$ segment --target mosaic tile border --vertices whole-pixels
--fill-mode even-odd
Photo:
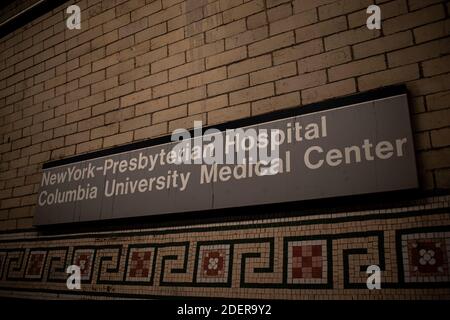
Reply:
[[[369,295],[364,279],[366,267],[371,264],[379,265],[384,274],[381,288],[418,297],[424,289],[431,290],[430,295],[443,295],[450,298],[450,282],[445,278],[426,277],[418,281],[409,278],[405,247],[407,239],[438,239],[450,244],[450,221],[449,208],[439,206],[429,210],[405,211],[348,217],[316,218],[312,220],[298,219],[279,219],[274,223],[255,222],[252,229],[250,222],[244,226],[229,224],[179,229],[151,230],[37,237],[18,240],[11,239],[0,241],[0,296],[6,292],[67,295],[91,297],[146,298],[187,296],[194,297],[257,297],[287,299],[297,299],[309,294],[332,296],[334,292],[348,292],[354,297]],[[67,266],[76,262],[82,252],[87,270],[83,276],[81,291],[69,291],[65,286],[67,275],[64,271]],[[143,263],[134,252],[148,252]],[[31,258],[38,253],[44,255],[44,259]],[[315,255],[315,274],[310,268]],[[446,259],[447,265],[440,267],[447,272],[450,262]],[[427,261],[434,261],[427,250]],[[129,273],[132,268],[137,268],[134,274]]]

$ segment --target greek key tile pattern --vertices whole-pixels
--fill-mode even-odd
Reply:
[[[449,197],[434,197],[421,204],[393,209],[325,214],[304,214],[294,217],[265,220],[221,223],[205,225],[87,234],[67,234],[55,236],[38,236],[34,234],[2,235],[0,239],[0,295],[56,298],[62,296],[108,298],[151,298],[180,296],[288,299],[304,299],[337,298],[342,299],[367,298],[450,298],[450,230]],[[378,265],[382,271],[382,290],[368,290],[366,268],[371,265]],[[81,267],[81,290],[68,290],[66,284],[67,276],[66,267],[73,264]]]

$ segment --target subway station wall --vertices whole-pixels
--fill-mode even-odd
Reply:
[[[450,3],[440,0],[345,1],[325,0],[172,0],[90,1],[69,1],[0,39],[0,295],[23,297],[153,297],[184,296],[298,299],[311,298],[450,298],[450,222],[449,211],[450,165]],[[170,134],[175,128],[192,128],[195,120],[212,125],[341,97],[395,84],[405,84],[408,92],[420,186],[420,191],[404,199],[391,199],[358,210],[349,201],[347,209],[331,207],[320,211],[299,209],[288,217],[270,217],[231,221],[227,219],[213,223],[187,220],[184,226],[148,227],[138,229],[125,223],[114,231],[83,231],[76,228],[50,235],[32,226],[43,163]],[[64,268],[71,264],[83,264],[82,291],[71,291],[66,288]],[[383,271],[382,290],[367,291],[365,267],[377,263]],[[375,2],[382,11],[382,30],[368,30],[366,8]],[[76,3],[81,10],[81,30],[67,30],[65,8]],[[421,253],[430,251],[436,256],[433,265]],[[263,209],[249,209],[248,215],[258,217]],[[307,268],[297,261],[314,261]]]

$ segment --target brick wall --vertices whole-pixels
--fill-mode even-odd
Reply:
[[[411,98],[411,110],[421,188],[428,191],[447,190],[450,186],[450,3],[442,0],[221,0],[140,0],[120,1],[82,0],[68,3],[36,19],[0,40],[0,231],[31,230],[37,191],[43,162],[168,134],[179,127],[191,128],[195,119],[211,125],[286,108],[296,107],[394,84],[406,84]],[[65,8],[74,2],[82,8],[82,30],[68,30],[65,25]],[[382,29],[370,31],[366,27],[366,7],[375,2],[382,8]]]

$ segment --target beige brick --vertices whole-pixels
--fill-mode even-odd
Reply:
[[[412,102],[413,112],[414,113],[418,113],[425,112],[426,110],[425,104],[425,100],[423,96],[418,96],[420,97],[412,97],[411,102]]]
[[[151,124],[151,118],[150,114],[147,114],[127,120],[120,123],[120,132],[123,132],[133,130],[147,126]]]
[[[324,39],[326,51],[358,43],[376,38],[378,38],[381,34],[379,30],[368,30],[366,26],[363,27],[342,32],[329,36]]]
[[[208,96],[212,96],[222,94],[224,93],[233,91],[244,88],[249,86],[249,77],[247,74],[234,78],[232,78],[217,82],[208,85],[207,88]]]
[[[58,77],[53,78],[46,81],[45,82],[45,90],[47,90],[51,88],[53,88],[62,84],[66,82],[66,74],[63,74]],[[33,87],[26,90],[28,91],[25,91],[26,95],[24,96],[36,94],[35,89],[39,88],[39,86],[35,86]],[[39,90],[42,91],[42,90],[43,89]]]
[[[243,3],[245,1],[241,0],[219,0],[221,10],[227,10],[231,8],[235,7]]]
[[[90,18],[89,19],[89,26],[91,27],[99,25],[109,21],[115,19],[115,12],[114,8],[107,10],[100,13]]]
[[[92,117],[91,117],[85,120],[78,122],[78,131],[83,131],[87,130],[104,125],[104,116],[102,115],[98,115],[100,116]]]
[[[272,59],[270,54],[265,55],[254,58],[248,59],[238,63],[232,64],[227,67],[228,71],[228,77],[234,77],[242,74],[249,73],[253,71],[269,67],[272,65]]]
[[[170,7],[164,10],[159,11],[149,16],[149,25],[157,24],[162,22],[167,21],[182,14],[183,10],[183,8],[182,4],[178,4]]]
[[[111,100],[104,102],[106,103],[99,104],[92,107],[92,114],[93,116],[104,113],[112,111],[118,109],[120,105],[120,100],[118,99],[113,99],[115,100]]]
[[[136,57],[136,66],[140,66],[147,65],[167,57],[168,53],[167,52],[167,47],[161,47],[163,48],[156,49],[151,51],[147,53]]]
[[[190,103],[189,102],[188,109],[188,114],[190,115],[202,113],[207,112],[218,109],[228,106],[228,96],[226,95],[221,95],[215,97],[198,101]]]
[[[446,126],[446,128],[431,131],[431,138],[432,146],[436,148],[449,146],[450,144],[450,128]],[[450,165],[450,160],[449,163]]]
[[[20,149],[25,147],[31,145],[31,137],[24,137],[24,138],[17,140],[12,143],[12,150]]]
[[[135,34],[136,43],[140,43],[144,41],[153,39],[154,38],[162,35],[166,33],[167,31],[167,24],[163,23],[145,29]]]
[[[116,15],[119,16],[124,15],[122,14],[128,13],[139,8],[142,8],[145,4],[145,0],[130,0],[122,3],[117,6],[116,7]]]
[[[279,94],[289,92],[296,91],[317,86],[321,86],[327,82],[326,73],[324,69],[319,71],[313,72],[305,74],[276,81],[275,85],[276,89],[276,93]]]
[[[55,149],[60,148],[64,146],[64,137],[60,137],[51,140],[45,141],[42,144],[42,151],[50,151]]]
[[[123,26],[125,26],[129,24],[130,22],[130,15],[126,14],[127,15],[123,15],[119,16],[112,20],[108,21],[103,24],[103,32],[106,33],[111,32],[109,31],[115,30]]]
[[[225,67],[221,67],[197,74],[189,77],[188,80],[188,88],[192,88],[197,87],[214,82],[226,79],[227,77],[226,67],[224,66]]]
[[[61,99],[61,95],[63,98],[65,93],[66,95],[65,99],[67,105],[72,104],[78,102],[74,98],[78,96],[87,96],[89,93],[89,85],[82,88],[78,88],[78,80],[74,80],[63,85],[62,85],[55,88],[55,95],[58,96],[58,99]],[[51,100],[44,101],[44,105],[52,106],[52,104],[56,99],[49,99]],[[61,102],[58,104],[54,104],[53,107],[57,107],[54,109],[58,109],[59,106],[65,102]]]
[[[171,81],[188,76],[199,73],[205,70],[205,64],[203,60],[197,60],[174,68],[169,70],[169,81]]]
[[[419,78],[419,69],[417,64],[410,65],[401,67],[378,72],[362,76],[358,78],[358,85],[359,89],[363,91],[383,86],[404,82],[409,80],[413,80]]]
[[[33,98],[34,103],[36,104],[44,101],[49,100],[55,97],[55,90],[52,88],[36,95]],[[6,100],[6,104],[14,103],[22,99],[23,92],[20,92],[13,96],[9,96]]]
[[[60,159],[62,158],[69,157],[75,155],[76,149],[76,145],[73,145],[69,146],[54,150],[51,153],[51,159],[54,160]]]
[[[288,32],[251,44],[248,46],[249,56],[251,57],[259,55],[292,45],[295,41],[293,32]]]
[[[205,34],[206,39],[206,43],[216,42],[218,40],[230,37],[232,36],[246,31],[246,28],[245,19],[241,19],[219,27],[208,31]]]
[[[206,86],[202,86],[178,93],[169,96],[169,106],[171,107],[176,106],[198,100],[206,98],[207,95],[206,90]]]
[[[437,75],[443,73],[449,72],[450,70],[450,55],[448,55],[441,58],[438,58],[424,62],[422,63],[423,75],[427,77]]]
[[[298,70],[299,74],[313,71],[334,66],[347,62],[351,61],[351,52],[350,47],[345,47],[343,48],[327,52],[317,55],[305,58],[298,61]]]
[[[426,78],[424,78],[407,83],[407,86],[410,91],[412,96],[428,95],[434,93],[441,91],[445,91],[450,89],[450,74],[445,74]]]
[[[76,57],[72,59],[69,56],[68,60],[70,60],[66,62],[57,66],[56,67],[56,75],[61,75],[68,72],[72,70],[74,70],[80,67],[80,58]],[[85,63],[81,65],[81,66],[85,64]]]
[[[203,34],[199,34],[194,36],[186,38],[182,40],[168,45],[169,56],[170,55],[174,55],[181,52],[188,51],[191,49],[196,48],[205,44]],[[190,62],[188,59],[186,61]]]
[[[137,91],[157,86],[164,83],[168,82],[168,72],[167,70],[143,78],[138,80],[136,80],[136,89]]]
[[[187,78],[183,78],[178,80],[160,85],[152,88],[153,89],[152,93],[154,98],[158,98],[162,96],[173,94],[187,89]]]
[[[202,7],[197,8],[190,10],[190,2],[188,6],[190,12],[185,12],[185,13],[167,21],[168,28],[169,32],[182,27],[188,26],[186,29],[186,35],[189,36],[198,33],[197,30],[202,28],[202,23],[195,23],[204,18],[203,9]],[[215,21],[209,21],[214,22]]]
[[[99,138],[101,139],[91,140],[86,142],[80,143],[76,145],[76,153],[79,154],[85,153],[98,150],[102,148],[103,143],[103,139]]]
[[[292,46],[284,49],[278,50],[273,53],[273,59],[275,65],[283,63],[300,59],[305,57],[314,55],[320,53],[324,51],[323,47],[323,43],[321,39],[315,39],[300,45]]]
[[[83,108],[85,109],[78,110],[74,112],[67,114],[66,123],[69,124],[73,122],[77,122],[88,118],[91,117],[91,108]]]
[[[86,97],[90,94],[90,88],[89,86],[85,86],[85,87],[69,92],[66,94],[66,103]]]
[[[43,130],[47,130],[63,126],[65,123],[65,115],[63,115],[58,117],[50,119],[44,122]]]
[[[224,23],[228,23],[251,15],[261,11],[264,10],[265,6],[264,4],[264,0],[253,0],[245,3],[236,7],[223,11],[223,17]]]
[[[313,88],[309,89],[303,90],[301,94],[302,102],[303,104],[307,104],[332,98],[347,95],[356,92],[356,87],[354,79],[348,79],[341,81],[332,83],[318,87]]]
[[[353,48],[354,58],[358,59],[382,53],[391,51],[413,45],[413,39],[412,35],[410,31],[407,31],[369,41],[359,44],[354,45]]]
[[[109,100],[126,95],[134,91],[134,84],[132,81],[131,83],[127,83],[123,85],[110,89],[106,91],[106,100]]]
[[[435,3],[439,3],[443,1],[440,0],[409,0],[409,4],[411,11],[413,11],[430,5]]]
[[[238,91],[230,93],[230,105],[234,105],[256,100],[257,100],[275,95],[274,87],[273,83],[266,83],[268,84],[263,84]]]
[[[262,12],[258,13],[248,17],[247,20],[247,26],[249,30],[252,30],[263,26],[268,24],[266,12]]]
[[[92,40],[91,42],[87,42],[82,44],[80,44],[74,47],[67,52],[67,60],[72,60],[86,54],[87,53],[92,50]],[[102,46],[102,42],[112,36],[110,34],[108,38],[104,36],[106,35],[101,35],[96,39],[101,39],[99,40],[93,39],[94,43],[98,47],[93,47],[95,49],[100,46]],[[38,59],[44,61],[49,58],[48,55],[48,51],[45,51],[38,54]],[[53,49],[54,48],[50,48],[49,51]]]
[[[20,208],[15,208],[10,210],[9,213],[9,217],[10,219],[14,219],[28,217],[32,217],[32,211],[30,207],[22,207]],[[14,191],[13,195],[14,197],[21,196],[33,193],[33,185],[27,185],[29,186],[24,186],[19,188],[15,188]]]
[[[225,39],[225,44],[226,50],[228,50],[245,45],[247,45],[267,38],[268,36],[268,29],[267,25],[257,29],[247,31],[233,36]]]
[[[159,1],[153,1],[148,4],[144,6],[140,6],[131,11],[131,15],[132,21],[135,21],[142,18],[142,17],[146,17],[155,13],[162,9],[162,6],[161,1],[157,0]]]
[[[414,36],[416,43],[421,43],[439,38],[447,36],[450,32],[450,19],[447,20],[425,25],[414,29]]]
[[[187,25],[185,29],[186,31],[186,37],[190,37],[197,34],[206,32],[207,31],[217,27],[223,24],[222,14],[217,14],[206,18],[199,21],[194,22]],[[203,17],[203,12],[201,8],[199,8],[199,10],[194,12],[199,12],[199,17]],[[175,28],[178,26],[175,26],[171,28]],[[180,23],[184,25],[184,22]],[[170,29],[170,24],[169,27]]]
[[[422,25],[442,19],[445,17],[445,11],[443,6],[440,4],[433,6],[429,7],[413,12],[383,21],[383,32],[387,35],[410,29],[414,27]]]
[[[135,34],[135,37],[136,43],[142,42],[138,40],[138,32],[148,27],[148,22],[147,18],[143,18],[138,20],[121,27],[118,29],[118,33],[120,38],[124,38],[130,35]]]
[[[220,40],[215,42],[200,46],[186,51],[186,56],[187,62],[191,62],[191,61],[207,57],[223,52],[225,49],[224,44],[224,40]]]
[[[316,10],[311,10],[303,12],[296,15],[274,22],[270,24],[270,35],[272,36],[281,33],[299,28],[310,25],[318,21]]]
[[[55,138],[63,136],[72,134],[76,132],[77,130],[77,123],[71,123],[71,124],[60,127],[54,129],[54,136]]]
[[[110,89],[111,88],[118,86],[119,84],[118,76],[117,76],[98,82],[91,85],[91,91],[93,94]]]
[[[207,113],[208,121],[208,125],[212,125],[220,123],[223,123],[247,117],[249,117],[251,113],[250,103],[244,103],[246,104],[237,105],[212,111]]]
[[[153,114],[153,118],[152,123],[154,124],[180,118],[187,116],[187,107],[186,105],[182,105],[180,106],[171,108],[156,112]]]
[[[280,20],[288,17],[292,15],[293,12],[291,3],[285,3],[285,4],[277,6],[278,7],[272,8],[267,10],[267,17],[269,22],[272,22]]]
[[[275,81],[284,78],[290,77],[297,74],[297,67],[295,62],[290,62],[292,63],[288,63],[280,65],[265,69],[250,73],[250,85],[254,85],[263,83],[271,81]]]
[[[421,132],[419,131],[424,131],[440,129],[445,128],[450,126],[450,109],[444,109],[442,110],[422,113],[414,115],[412,118],[414,125],[415,130]]]
[[[169,122],[169,132],[172,132],[177,129],[190,129],[194,127],[194,121],[200,121],[204,124],[208,123],[207,122],[207,115],[208,114],[204,113],[202,114],[198,114],[178,119]]]
[[[325,36],[342,31],[347,30],[347,22],[345,17],[338,17],[333,19],[311,25],[296,29],[295,34],[295,38],[297,43],[302,42]]]
[[[144,102],[137,105],[136,106],[135,114],[137,116],[150,113],[168,108],[168,97],[164,97],[162,98],[156,99]]]
[[[218,13],[221,11],[220,5],[220,1],[216,1],[211,3],[206,4],[203,8],[203,12],[205,17],[208,16]]]
[[[104,138],[103,145],[105,148],[128,143],[132,141],[133,139],[133,133],[131,130],[130,132],[126,132]]]
[[[388,62],[390,67],[395,67],[412,63],[422,61],[441,56],[450,52],[450,38],[429,42],[428,43],[396,51],[388,54]]]
[[[153,99],[152,98],[151,88],[150,88],[142,90],[138,91],[137,91],[127,95],[120,98],[120,103],[121,107],[125,107],[136,104],[149,100]]]
[[[308,10],[334,2],[335,0],[293,0],[294,12],[301,12],[307,10]]]
[[[333,67],[328,70],[329,81],[333,82],[339,80],[371,73],[379,71],[386,69],[385,59],[384,55],[380,55],[365,59],[352,62],[338,66]]]
[[[119,130],[119,124],[117,123],[113,123],[111,124],[102,126],[95,128],[93,128],[90,132],[90,139],[92,140],[112,135],[117,134]]]
[[[450,91],[445,91],[441,92],[426,96],[426,100],[427,106],[429,110],[438,110],[448,108],[450,107],[450,102],[449,104],[450,98]]]
[[[319,7],[318,9],[320,20],[324,20],[350,13],[356,11],[360,10],[364,10],[374,2],[371,0],[364,0],[352,1],[341,0]]]
[[[66,53],[63,53],[45,61],[45,67],[47,70],[63,63],[66,62]]]
[[[273,97],[266,99],[260,100],[252,103],[252,115],[256,115],[282,109],[298,106],[300,105],[300,92],[294,92],[290,93]]]
[[[114,65],[107,67],[106,72],[106,78],[108,78],[127,72],[133,69],[134,67],[134,63],[133,59],[129,59],[129,60],[114,64]]]
[[[181,65],[185,63],[185,54],[184,52],[173,56],[170,56],[166,58],[159,60],[151,64],[151,72],[152,74],[175,67]]]
[[[150,42],[151,48],[152,50],[161,47],[181,40],[185,37],[183,28],[180,28],[180,29],[173,31],[151,39]]]
[[[13,125],[13,129],[15,130],[30,126],[32,124],[33,118],[36,119],[36,117],[30,117],[32,116],[25,118],[23,118],[14,122]],[[52,117],[53,115],[53,113],[50,109],[50,113]]]
[[[241,47],[231,50],[212,56],[206,58],[206,68],[208,69],[215,68],[219,66],[230,64],[230,63],[244,59],[247,57],[247,51],[245,47]]]
[[[119,62],[119,54],[117,53],[112,55],[98,60],[93,62],[92,65],[92,70],[93,72],[106,68],[115,64]]]
[[[68,145],[77,144],[83,142],[88,141],[90,137],[89,136],[89,131],[83,131],[85,132],[80,132],[73,134],[65,136],[65,143],[66,147]]]
[[[105,47],[110,44],[117,41],[119,37],[117,29],[112,31],[108,32],[97,38],[93,39],[90,43],[86,43],[86,46],[88,46],[87,50],[83,50],[82,52],[78,52],[78,48],[77,47],[73,49],[73,50],[77,52],[69,56],[69,58],[78,57],[82,56],[82,55],[86,54],[92,50],[95,50],[100,48]],[[105,54],[106,52],[106,47],[105,49]]]
[[[163,122],[161,123],[149,126],[144,128],[138,129],[134,132],[134,136],[135,140],[138,140],[151,138],[163,135],[168,133],[167,124],[167,122]]]
[[[80,87],[84,87],[88,85],[92,84],[105,79],[105,70],[101,70],[93,73],[90,73],[84,76],[79,79],[79,85]]]
[[[124,84],[131,81],[144,78],[150,74],[150,66],[148,65],[142,65],[144,66],[134,68],[131,70],[127,72],[120,74],[119,78],[119,82],[120,84]],[[136,90],[140,90],[137,87]]]
[[[450,187],[450,169],[441,169],[439,170],[435,170],[435,176],[436,184],[436,188],[445,189],[449,189]]]
[[[414,145],[416,150],[427,150],[431,148],[431,142],[430,135],[428,131],[424,132],[422,132],[414,134]]]
[[[99,93],[91,95],[85,98],[79,100],[79,106],[82,108],[86,108],[94,105],[99,104],[105,101],[105,96],[104,92],[99,92]]]
[[[434,169],[448,168],[449,164],[450,154],[450,148],[441,148],[443,149],[431,150],[418,153],[418,162],[420,168],[433,170]]]

